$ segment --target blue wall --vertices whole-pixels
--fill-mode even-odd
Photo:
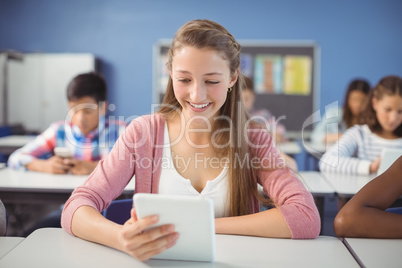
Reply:
[[[125,117],[149,113],[152,100],[152,47],[159,38],[172,38],[177,29],[186,21],[197,18],[206,18],[214,20],[222,24],[238,39],[270,39],[291,40],[296,39],[315,40],[321,48],[321,108],[337,99],[342,103],[344,91],[348,82],[356,76],[367,78],[373,84],[385,75],[392,74],[402,75],[402,0],[340,0],[336,1],[310,0],[254,1],[256,0],[239,1],[235,0],[227,1],[206,0],[202,1],[178,0],[167,1],[163,0],[75,0],[71,1],[53,0],[0,0],[0,50],[9,49],[31,52],[92,52],[102,61],[102,70],[110,87],[109,102],[116,105],[115,115],[121,115]]]

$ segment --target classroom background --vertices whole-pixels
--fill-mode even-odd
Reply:
[[[223,25],[239,40],[279,40],[283,41],[304,40],[314,41],[320,47],[318,79],[319,105],[322,115],[326,106],[336,101],[342,105],[347,84],[356,77],[365,78],[374,86],[382,77],[392,74],[402,76],[402,33],[401,0],[347,0],[331,1],[309,0],[304,1],[294,0],[275,1],[271,0],[229,1],[199,1],[177,0],[172,1],[158,0],[147,1],[131,0],[74,0],[70,1],[52,0],[0,0],[0,51],[13,50],[21,52],[66,53],[93,53],[98,61],[97,69],[104,75],[108,85],[108,101],[116,108],[108,110],[110,115],[119,116],[124,119],[131,118],[152,112],[154,79],[153,74],[153,47],[160,39],[172,39],[178,28],[186,22],[193,19],[211,19]],[[332,221],[337,209],[333,199],[332,205],[323,234],[333,234]]]
[[[348,82],[355,77],[364,77],[374,84],[383,76],[391,74],[402,75],[401,31],[402,19],[402,0],[389,0],[323,1],[317,0],[251,1],[197,1],[177,0],[173,1],[155,0],[151,1],[125,0],[110,1],[106,0],[66,1],[40,0],[0,0],[0,50],[10,49],[23,52],[67,53],[93,53],[99,61],[99,69],[106,79],[109,87],[108,103],[115,104],[115,109],[109,113],[126,118],[151,113],[153,78],[153,47],[159,39],[171,39],[178,28],[188,20],[202,18],[214,20],[222,24],[238,39],[269,40],[314,40],[319,46],[321,50],[319,80],[320,96],[319,100],[321,111],[327,105],[335,101],[343,102],[343,96]]]

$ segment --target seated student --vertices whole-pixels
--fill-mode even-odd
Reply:
[[[15,169],[24,168],[35,171],[58,174],[70,173],[77,175],[91,174],[99,161],[107,156],[120,134],[124,131],[126,124],[122,121],[106,119],[107,105],[106,101],[107,89],[106,83],[102,76],[94,72],[80,74],[71,80],[67,88],[67,94],[70,120],[55,122],[46,130],[34,140],[10,155],[8,162],[8,166]],[[46,227],[60,227],[61,209],[57,209],[54,205],[50,204],[46,206],[31,205],[18,208],[24,213],[24,232],[17,234],[25,236],[37,228]],[[73,158],[64,158],[54,155],[55,147],[68,147],[73,154]]]
[[[69,233],[87,240],[113,247],[141,260],[146,260],[174,245],[180,237],[171,224],[144,230],[158,222],[157,215],[138,220],[134,208],[131,212],[131,218],[122,226],[105,219],[101,213],[123,190],[135,174],[135,193],[150,193],[201,196],[212,199],[214,204],[216,233],[289,238],[315,238],[320,232],[320,218],[312,196],[298,179],[292,170],[287,168],[273,145],[272,138],[266,129],[252,122],[247,125],[247,116],[242,106],[240,110],[243,78],[240,74],[240,45],[224,27],[210,20],[194,20],[188,22],[178,30],[169,49],[167,66],[170,76],[165,97],[160,110],[156,113],[133,120],[106,159],[101,161],[85,183],[75,189],[65,206],[62,216],[62,226]],[[272,204],[273,208],[259,212],[259,202]],[[262,185],[268,199],[258,191],[258,184]],[[168,160],[172,165],[160,164]]]
[[[266,109],[262,109],[256,110],[254,108],[255,97],[254,84],[250,78],[243,76],[245,81],[245,85],[242,91],[242,98],[244,106],[247,111],[252,119],[263,124],[267,126],[268,129],[274,138],[274,142],[284,142],[286,139],[286,129],[284,125],[276,121],[274,116]],[[293,158],[286,154],[282,153],[281,154],[287,165],[295,171],[297,171],[298,167],[296,162]]]
[[[109,120],[105,118],[107,107],[106,97],[107,89],[104,79],[97,73],[91,72],[76,76],[68,85],[67,92],[68,104],[70,108],[69,114],[72,121],[59,121],[54,123],[46,130],[34,140],[10,155],[8,162],[8,166],[16,169],[23,167],[31,170],[49,173],[60,174],[70,173],[80,175],[90,174],[94,169],[98,161],[106,157],[110,150],[114,145],[120,133],[124,131],[125,127],[125,123],[117,120]],[[73,158],[64,158],[54,155],[54,149],[57,147],[68,147],[73,154]]]
[[[402,148],[402,79],[397,76],[386,76],[378,83],[370,93],[366,102],[363,117],[366,123],[365,125],[357,125],[347,130],[335,145],[331,146],[321,159],[319,165],[321,171],[326,172],[330,171],[333,172],[361,175],[366,175],[377,172],[381,161],[381,153],[384,148]]]
[[[244,106],[251,117],[255,120],[260,121],[263,123],[268,124],[270,130],[274,137],[275,142],[281,142],[286,141],[286,129],[284,125],[276,121],[275,117],[266,109],[260,109],[256,110],[254,107],[255,99],[256,97],[254,89],[254,84],[252,80],[244,75],[245,85],[242,91],[242,97]]]
[[[402,195],[402,181],[401,177],[402,169],[402,155],[389,169],[368,183],[357,193],[349,201],[339,212],[336,217],[334,223],[334,228],[337,236],[344,237],[357,237],[380,238],[402,238],[402,215],[386,212],[385,210]]]
[[[370,85],[366,80],[360,79],[355,79],[349,83],[346,93],[342,109],[337,106],[332,106],[328,109],[320,122],[315,126],[311,135],[311,141],[316,144],[330,144],[336,142],[347,129],[357,124],[362,124],[364,123],[361,115],[362,109],[370,90]]]

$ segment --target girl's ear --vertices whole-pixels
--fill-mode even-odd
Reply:
[[[238,80],[239,70],[235,70],[237,71],[231,76],[231,79],[229,85],[228,89],[229,88],[233,87],[233,86],[237,81]]]
[[[374,97],[372,99],[372,106],[375,112],[376,111],[377,111],[378,100]]]

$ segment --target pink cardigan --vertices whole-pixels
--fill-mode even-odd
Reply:
[[[106,159],[99,162],[96,168],[82,186],[76,188],[64,206],[61,221],[62,227],[71,234],[71,223],[74,212],[81,206],[91,206],[100,212],[109,206],[110,202],[119,196],[135,173],[135,193],[157,193],[161,170],[164,136],[165,120],[157,113],[151,115],[143,116],[136,119],[128,126],[124,134],[119,138],[114,147]],[[306,238],[314,238],[318,236],[320,231],[320,217],[312,196],[289,168],[274,168],[268,165],[281,163],[278,152],[273,144],[271,136],[264,130],[255,130],[248,133],[251,152],[250,160],[256,158],[263,160],[262,163],[266,169],[259,169],[258,174],[259,182],[265,191],[283,215],[290,229],[293,238],[301,239]],[[253,209],[254,213],[259,211],[258,201],[253,197],[254,205]]]

